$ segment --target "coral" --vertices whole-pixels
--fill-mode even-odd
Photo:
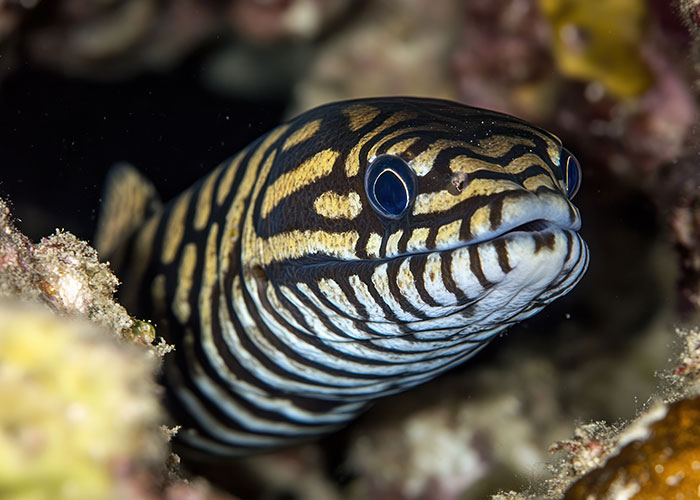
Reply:
[[[59,232],[34,245],[14,227],[8,206],[0,198],[0,498],[9,500],[114,499],[128,498],[136,500],[179,499],[225,500],[232,498],[214,491],[201,481],[190,484],[183,481],[175,468],[167,472],[166,462],[177,463],[177,456],[168,456],[167,443],[177,428],[169,429],[162,425],[166,418],[160,406],[160,391],[155,380],[161,357],[171,349],[161,341],[155,347],[156,331],[150,323],[131,318],[112,298],[117,282],[106,264],[99,263],[95,250],[69,233]]]
[[[549,359],[531,342],[515,334],[502,348],[501,355],[484,366],[465,366],[461,374],[449,374],[425,386],[378,404],[354,428],[344,469],[355,477],[352,483],[353,498],[486,498],[499,489],[519,487],[549,477],[544,465],[548,459],[547,448],[551,442],[569,434],[573,429],[571,414],[586,415],[581,412],[593,408],[613,415],[623,407],[599,401],[594,376],[605,378],[607,391],[613,392],[629,387],[629,380],[623,380],[621,374],[636,360],[617,358],[617,369],[594,363],[575,363],[569,368],[558,366],[554,355]],[[604,441],[601,432],[603,425],[585,426],[573,439],[559,445],[560,449],[572,452],[572,463],[582,472],[588,464],[600,464],[611,440]],[[570,480],[569,466],[564,473],[567,485]],[[508,354],[508,348],[520,343],[515,349]]]
[[[676,332],[681,342],[681,348],[676,365],[670,370],[664,371],[660,375],[667,384],[666,391],[669,395],[667,399],[674,400],[683,398],[700,396],[700,328],[687,329],[677,329]]]
[[[676,0],[676,4],[681,15],[685,26],[695,41],[693,54],[696,64],[700,58],[700,47],[697,45],[700,40],[700,2],[697,0]]]
[[[684,144],[697,115],[698,107],[682,71],[660,45],[650,45],[645,49],[649,66],[654,75],[655,84],[639,97],[620,100],[607,93],[601,85],[592,81],[582,88],[569,87],[558,102],[551,125],[574,150],[582,152],[579,159],[590,168],[602,168],[610,172],[618,179],[647,189],[652,195],[661,185],[656,183],[659,169],[664,164],[674,160],[683,153]]]
[[[619,430],[609,426],[605,422],[599,421],[578,426],[575,430],[574,438],[556,442],[550,448],[550,453],[565,452],[564,466],[554,470],[558,476],[557,480],[550,481],[550,485],[555,488],[561,481],[568,481],[573,477],[579,477],[602,464],[604,460],[613,450],[616,443],[616,434]]]
[[[478,0],[465,4],[463,23],[453,50],[452,63],[459,99],[471,104],[498,109],[542,124],[556,133],[579,157],[585,170],[603,169],[628,182],[645,187],[653,193],[657,185],[656,174],[660,166],[682,154],[686,138],[697,114],[698,107],[686,77],[683,40],[679,40],[680,27],[648,11],[647,3],[640,0],[617,0],[605,2],[531,0],[497,1]]]
[[[663,390],[667,401],[657,400],[647,405],[637,418],[629,424],[612,426],[599,422],[579,426],[573,439],[556,442],[551,448],[551,452],[564,452],[564,459],[550,467],[555,477],[546,481],[546,493],[536,494],[508,492],[492,500],[508,500],[510,495],[520,495],[512,498],[560,500],[644,500],[697,498],[700,487],[700,435],[697,431],[697,423],[700,419],[700,329],[676,331],[682,342],[678,362],[674,368],[661,374],[665,384]]]
[[[169,487],[163,496],[163,500],[235,500],[232,496],[213,491],[209,485],[203,481],[200,480],[189,483],[182,481]]]
[[[642,41],[645,36],[647,11],[646,2],[639,0],[608,0],[604,2],[592,2],[584,0],[539,0],[538,4],[551,23],[554,40],[553,50],[558,66],[563,75],[588,81],[598,81],[613,95],[619,97],[639,96],[653,84],[653,75],[643,58],[641,51]]]
[[[512,491],[508,492],[502,492],[491,496],[491,500],[530,500],[531,496],[526,493],[520,493]]]
[[[131,318],[123,307],[114,301],[113,297],[118,281],[107,264],[99,262],[96,251],[87,244],[68,232],[60,232],[43,239],[37,244],[33,244],[14,227],[8,206],[0,198],[0,297],[5,297],[44,304],[56,313],[81,317],[113,330],[121,337],[139,343],[160,355],[169,350],[164,345],[152,346],[155,334],[151,325]]]
[[[678,2],[680,10],[689,29],[694,30],[700,29],[700,3],[696,0],[679,0]]]
[[[553,115],[546,123],[575,151],[582,152],[580,160],[591,168],[604,168],[626,182],[643,187],[653,195],[659,186],[657,174],[660,167],[682,154],[686,138],[697,115],[698,106],[692,94],[685,69],[684,46],[676,35],[681,28],[647,11],[647,3],[639,0],[617,0],[609,2],[583,2],[576,0],[561,2],[540,0],[539,4],[550,23],[552,49],[562,76],[579,79],[583,84],[570,81],[560,89]]]
[[[666,405],[657,405],[621,434],[619,440],[620,450],[607,461],[604,467],[592,471],[574,483],[565,494],[564,500],[593,500],[616,499],[644,500],[697,498],[700,487],[700,435],[697,431],[697,423],[700,419],[700,398],[694,397]]]
[[[361,477],[356,486],[366,498],[429,498],[456,499],[468,492],[472,493],[479,482],[492,475],[499,469],[526,471],[529,465],[541,459],[530,426],[525,423],[521,402],[509,395],[480,400],[478,406],[466,401],[440,404],[415,412],[391,424],[372,429],[357,438],[350,448],[347,467]],[[512,448],[501,448],[506,441],[512,443]]]
[[[157,472],[165,458],[165,438],[157,426],[162,417],[153,376],[156,359],[142,349],[116,340],[93,325],[82,321],[62,319],[46,311],[5,301],[0,306],[0,497],[8,500],[126,498],[150,498],[151,492],[139,485],[145,471]]]

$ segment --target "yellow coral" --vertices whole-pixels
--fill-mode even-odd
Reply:
[[[645,0],[608,0],[602,1],[580,0],[538,0],[539,7],[548,19],[552,27],[554,38],[554,54],[561,72],[566,76],[591,81],[598,81],[612,94],[618,97],[627,97],[639,95],[649,88],[653,81],[652,73],[641,56],[641,46],[645,31],[647,9]]]
[[[105,499],[117,497],[115,481],[117,473],[135,465],[157,463],[163,459],[162,436],[158,431],[159,408],[152,379],[155,358],[132,346],[116,342],[106,334],[85,323],[65,320],[42,311],[0,304],[0,498],[8,500],[73,499]]]
[[[604,466],[585,475],[571,486],[565,496],[565,500],[599,500],[624,497],[615,495],[625,491],[624,498],[632,500],[683,499],[697,498],[700,491],[700,435],[697,426],[700,421],[700,397],[686,399],[664,406],[659,406],[649,417],[655,420],[651,423],[641,423],[629,430],[630,437],[617,454],[608,460]]]

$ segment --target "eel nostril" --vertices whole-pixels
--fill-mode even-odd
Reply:
[[[468,182],[468,174],[460,171],[455,173],[451,176],[450,181],[448,188],[448,192],[453,195],[461,193],[466,186]]]

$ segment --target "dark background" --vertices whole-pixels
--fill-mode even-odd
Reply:
[[[280,122],[286,103],[284,98],[274,101],[236,100],[216,94],[204,88],[197,76],[198,60],[195,56],[168,74],[150,73],[127,80],[105,83],[71,78],[25,66],[5,80],[0,89],[0,197],[9,200],[21,230],[34,240],[51,233],[57,228],[69,230],[81,238],[92,239],[105,177],[111,166],[120,161],[130,162],[154,182],[164,200],[170,199],[223,160]]]

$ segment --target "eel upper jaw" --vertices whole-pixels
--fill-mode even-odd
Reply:
[[[577,233],[581,226],[581,221],[577,210],[574,206],[546,205],[534,210],[525,210],[523,215],[515,217],[510,221],[505,221],[498,227],[490,230],[484,231],[467,241],[462,241],[460,246],[472,246],[509,236],[514,236],[518,234],[531,234],[555,231],[567,231]]]

